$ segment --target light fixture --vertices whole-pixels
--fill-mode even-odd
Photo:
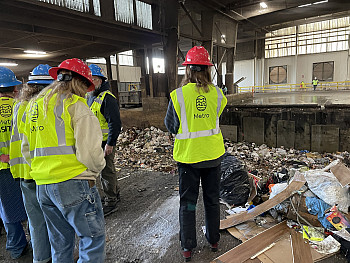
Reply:
[[[305,7],[312,5],[313,4],[309,3],[307,4],[297,6],[300,8]]]
[[[48,54],[44,51],[30,50],[24,50],[24,53],[36,55],[45,55]]]
[[[11,67],[18,66],[18,64],[13,62],[0,62],[0,66],[4,66]]]
[[[266,3],[264,2],[260,2],[260,6],[265,9],[266,8],[268,7]]]
[[[313,3],[314,5],[323,3],[327,3],[328,1],[329,0],[325,0],[321,1]]]

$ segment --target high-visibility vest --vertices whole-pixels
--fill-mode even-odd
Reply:
[[[107,141],[108,137],[109,130],[108,123],[105,118],[101,112],[101,107],[104,99],[107,94],[109,94],[115,98],[115,96],[108,90],[101,92],[95,99],[90,108],[98,119],[99,121],[103,137],[103,141]]]
[[[311,82],[313,82],[313,85],[318,85],[318,80],[316,79],[315,81],[315,79]]]
[[[183,163],[195,163],[217,159],[225,153],[223,138],[219,125],[219,118],[227,103],[227,99],[219,88],[209,84],[209,93],[199,93],[196,89],[196,83],[190,83],[171,92],[171,97],[176,112],[180,121],[180,126],[175,138],[173,157],[175,161]]]
[[[10,168],[13,178],[33,179],[30,177],[30,167],[23,156],[21,152],[21,147],[23,132],[24,124],[23,122],[25,117],[24,113],[28,103],[26,101],[22,102],[16,102],[13,107],[12,130],[10,144]]]
[[[67,98],[67,94],[62,94],[59,99],[55,93],[50,99],[45,110],[44,99],[47,95],[34,101],[29,103],[26,109],[26,118],[24,131],[24,135],[28,137],[31,161],[31,167],[30,176],[35,180],[37,185],[57,183],[69,180],[85,171],[87,167],[77,160],[75,146],[74,131],[71,123],[72,119],[68,111],[68,107],[80,101],[87,105],[84,99],[76,95]]]
[[[0,154],[3,154],[8,155],[9,153],[10,144],[11,130],[11,121],[13,113],[13,109],[14,99],[9,97],[1,97],[0,100]],[[10,168],[10,165],[7,163],[0,162],[0,170]]]

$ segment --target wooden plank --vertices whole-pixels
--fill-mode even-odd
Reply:
[[[275,226],[268,229],[248,240],[239,245],[222,255],[212,261],[214,263],[240,263],[245,261],[268,246],[272,243],[276,241],[288,231],[288,227],[284,221]]]
[[[330,168],[331,171],[338,180],[343,187],[349,184],[350,184],[350,171],[343,163],[339,163],[334,166]]]
[[[313,263],[310,246],[307,240],[304,240],[301,233],[298,233],[294,230],[290,230],[291,238],[292,253],[293,257],[293,262],[296,263]]]
[[[276,205],[280,203],[293,194],[293,192],[298,190],[304,185],[306,181],[303,174],[297,172],[294,177],[290,184],[288,185],[286,189],[281,192],[271,199],[270,199],[263,203],[248,211],[245,211],[234,215],[226,219],[220,221],[220,229],[225,229],[236,225],[246,221],[254,218],[264,212],[270,209]]]

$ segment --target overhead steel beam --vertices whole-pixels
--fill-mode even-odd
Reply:
[[[203,36],[203,35],[201,31],[198,27],[196,23],[189,12],[185,6],[183,2],[180,2],[180,5],[185,12],[188,17],[193,25],[194,27],[200,35],[202,38]]]

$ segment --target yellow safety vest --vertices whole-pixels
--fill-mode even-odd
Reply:
[[[28,102],[18,102],[14,104],[13,110],[12,129],[10,144],[10,167],[13,178],[33,179],[30,176],[30,167],[23,156],[21,152],[21,147],[23,132],[23,122],[25,119],[25,115],[24,113]]]
[[[0,100],[0,154],[3,154],[8,155],[9,153],[10,144],[11,130],[11,121],[13,113],[13,109],[14,99],[9,97],[1,97]],[[10,165],[7,163],[0,162],[0,170],[10,168]]]
[[[313,85],[318,85],[318,80],[313,80]]]
[[[173,153],[173,157],[175,161],[183,163],[196,163],[216,159],[223,155],[225,151],[222,134],[219,125],[219,118],[227,103],[227,99],[219,88],[210,84],[208,93],[198,93],[196,90],[196,83],[190,83],[171,92],[171,97],[177,114],[180,121],[180,125],[178,133],[176,134]]]
[[[90,108],[98,119],[99,121],[103,137],[103,141],[107,141],[108,137],[109,130],[108,123],[105,118],[101,112],[101,109],[102,103],[107,93],[108,94],[109,94],[115,98],[115,96],[108,90],[105,91],[100,93],[96,98],[92,104]]]
[[[68,111],[68,107],[80,101],[87,105],[84,99],[76,95],[72,95],[69,99],[66,94],[62,94],[59,99],[55,93],[49,101],[47,111],[44,108],[44,98],[40,98],[33,102],[29,103],[26,109],[26,118],[24,131],[24,135],[27,136],[30,148],[31,164],[30,176],[36,181],[37,185],[57,183],[69,180],[77,176],[87,169],[85,165],[78,161],[76,157],[74,131],[71,122],[71,117]],[[58,99],[58,104],[55,103]]]

